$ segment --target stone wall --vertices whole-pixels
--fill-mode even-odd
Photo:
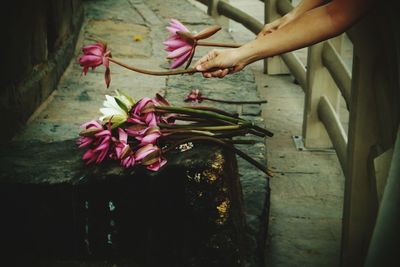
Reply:
[[[0,142],[7,142],[25,123],[28,118],[35,110],[51,93],[55,89],[60,77],[68,64],[74,51],[76,41],[83,17],[83,11],[81,0],[40,0],[34,1],[22,0],[8,2],[8,8],[2,12],[2,34],[1,49],[3,55],[0,74],[0,112],[3,126],[0,135]]]

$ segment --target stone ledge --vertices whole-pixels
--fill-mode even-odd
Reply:
[[[246,258],[244,238],[245,224],[243,212],[243,203],[235,158],[232,153],[214,145],[194,144],[194,148],[183,152],[175,150],[168,154],[168,164],[158,173],[150,172],[142,168],[123,169],[112,161],[101,166],[85,167],[76,148],[74,140],[53,143],[32,142],[15,142],[0,149],[0,199],[5,207],[2,213],[5,219],[1,222],[3,229],[8,229],[3,240],[7,245],[7,254],[29,262],[44,262],[52,267],[54,262],[75,261],[77,266],[85,266],[93,261],[104,260],[116,263],[126,261],[143,266],[230,266],[245,266]]]

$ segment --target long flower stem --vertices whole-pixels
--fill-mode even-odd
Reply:
[[[253,123],[240,118],[237,118],[220,114],[214,113],[216,112],[211,112],[204,110],[198,110],[190,108],[183,107],[165,106],[156,106],[155,109],[157,110],[166,111],[170,111],[174,113],[179,113],[191,115],[196,115],[208,117],[222,120],[249,127],[250,128],[254,129],[254,130],[263,134],[266,136],[272,137],[273,133],[269,131],[268,130],[258,126]]]
[[[163,129],[184,129],[191,130],[210,131],[223,131],[236,130],[244,127],[244,125],[233,125],[213,126],[195,126],[188,124],[190,125],[172,125],[159,123],[158,126]]]
[[[252,124],[252,128],[256,131],[264,134],[267,136],[272,137],[274,134],[268,130],[259,126],[258,126],[254,124]]]
[[[267,100],[263,100],[247,101],[241,101],[225,100],[217,99],[206,97],[200,97],[204,100],[207,100],[221,103],[234,104],[260,104],[267,103]]]
[[[200,41],[200,40],[196,42],[197,45],[202,46],[206,46],[219,47],[234,48],[238,48],[243,45],[239,44],[233,44],[216,42],[212,42]]]
[[[238,114],[236,113],[230,113],[226,111],[212,107],[202,106],[185,106],[185,108],[195,109],[200,110],[205,110],[218,113],[223,115],[235,118],[238,118]]]
[[[245,120],[239,118],[235,118],[228,116],[204,110],[198,110],[190,108],[181,107],[165,106],[156,106],[155,109],[158,110],[170,111],[176,113],[180,113],[192,115],[196,115],[205,116],[218,119],[224,120],[230,122],[244,124],[249,124],[249,122],[243,121]]]
[[[114,63],[120,66],[130,70],[136,72],[149,75],[158,76],[178,75],[183,74],[192,74],[198,72],[197,70],[193,68],[187,69],[182,69],[167,71],[155,71],[147,70],[132,66],[128,65],[117,60],[113,58],[109,58],[109,61]]]
[[[212,142],[220,145],[233,151],[241,157],[249,162],[262,171],[266,174],[269,175],[269,173],[266,167],[258,162],[248,155],[242,151],[238,149],[232,145],[225,142],[217,138],[202,136],[195,136],[197,137],[192,137],[182,140],[179,141],[175,143],[169,147],[163,150],[163,153],[166,153],[172,149],[182,144],[195,141],[201,141]]]

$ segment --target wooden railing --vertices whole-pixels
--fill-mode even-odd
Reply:
[[[397,26],[392,23],[396,19],[388,20],[381,25],[376,21],[385,21],[383,12],[390,13],[390,8],[379,8],[369,14],[346,33],[353,44],[353,57],[352,72],[348,69],[340,55],[342,36],[337,37],[314,45],[308,48],[307,69],[294,52],[282,54],[265,60],[264,69],[269,75],[288,73],[293,75],[305,93],[303,128],[303,144],[309,149],[334,148],[336,152],[345,176],[345,188],[343,216],[341,266],[363,266],[376,220],[380,199],[386,199],[383,195],[389,166],[399,169],[399,162],[391,161],[400,116],[398,106],[398,73],[385,71],[385,67],[393,70],[400,69],[399,63],[400,59],[395,57],[397,48],[390,45],[395,40],[399,46],[400,42],[392,35]],[[208,6],[208,13],[215,17],[223,15],[240,23],[256,35],[264,26],[252,17],[222,0],[198,0]],[[269,23],[290,11],[294,8],[289,0],[265,0],[265,23]],[[342,98],[349,112],[349,130],[345,131],[338,114]],[[400,194],[396,194],[399,203]],[[375,248],[381,243],[374,243]]]

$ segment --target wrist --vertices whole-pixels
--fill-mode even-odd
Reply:
[[[248,43],[239,48],[235,49],[236,55],[236,62],[241,65],[245,66],[254,62],[260,59],[261,59],[258,52],[257,45],[255,45],[253,40],[253,42]]]

